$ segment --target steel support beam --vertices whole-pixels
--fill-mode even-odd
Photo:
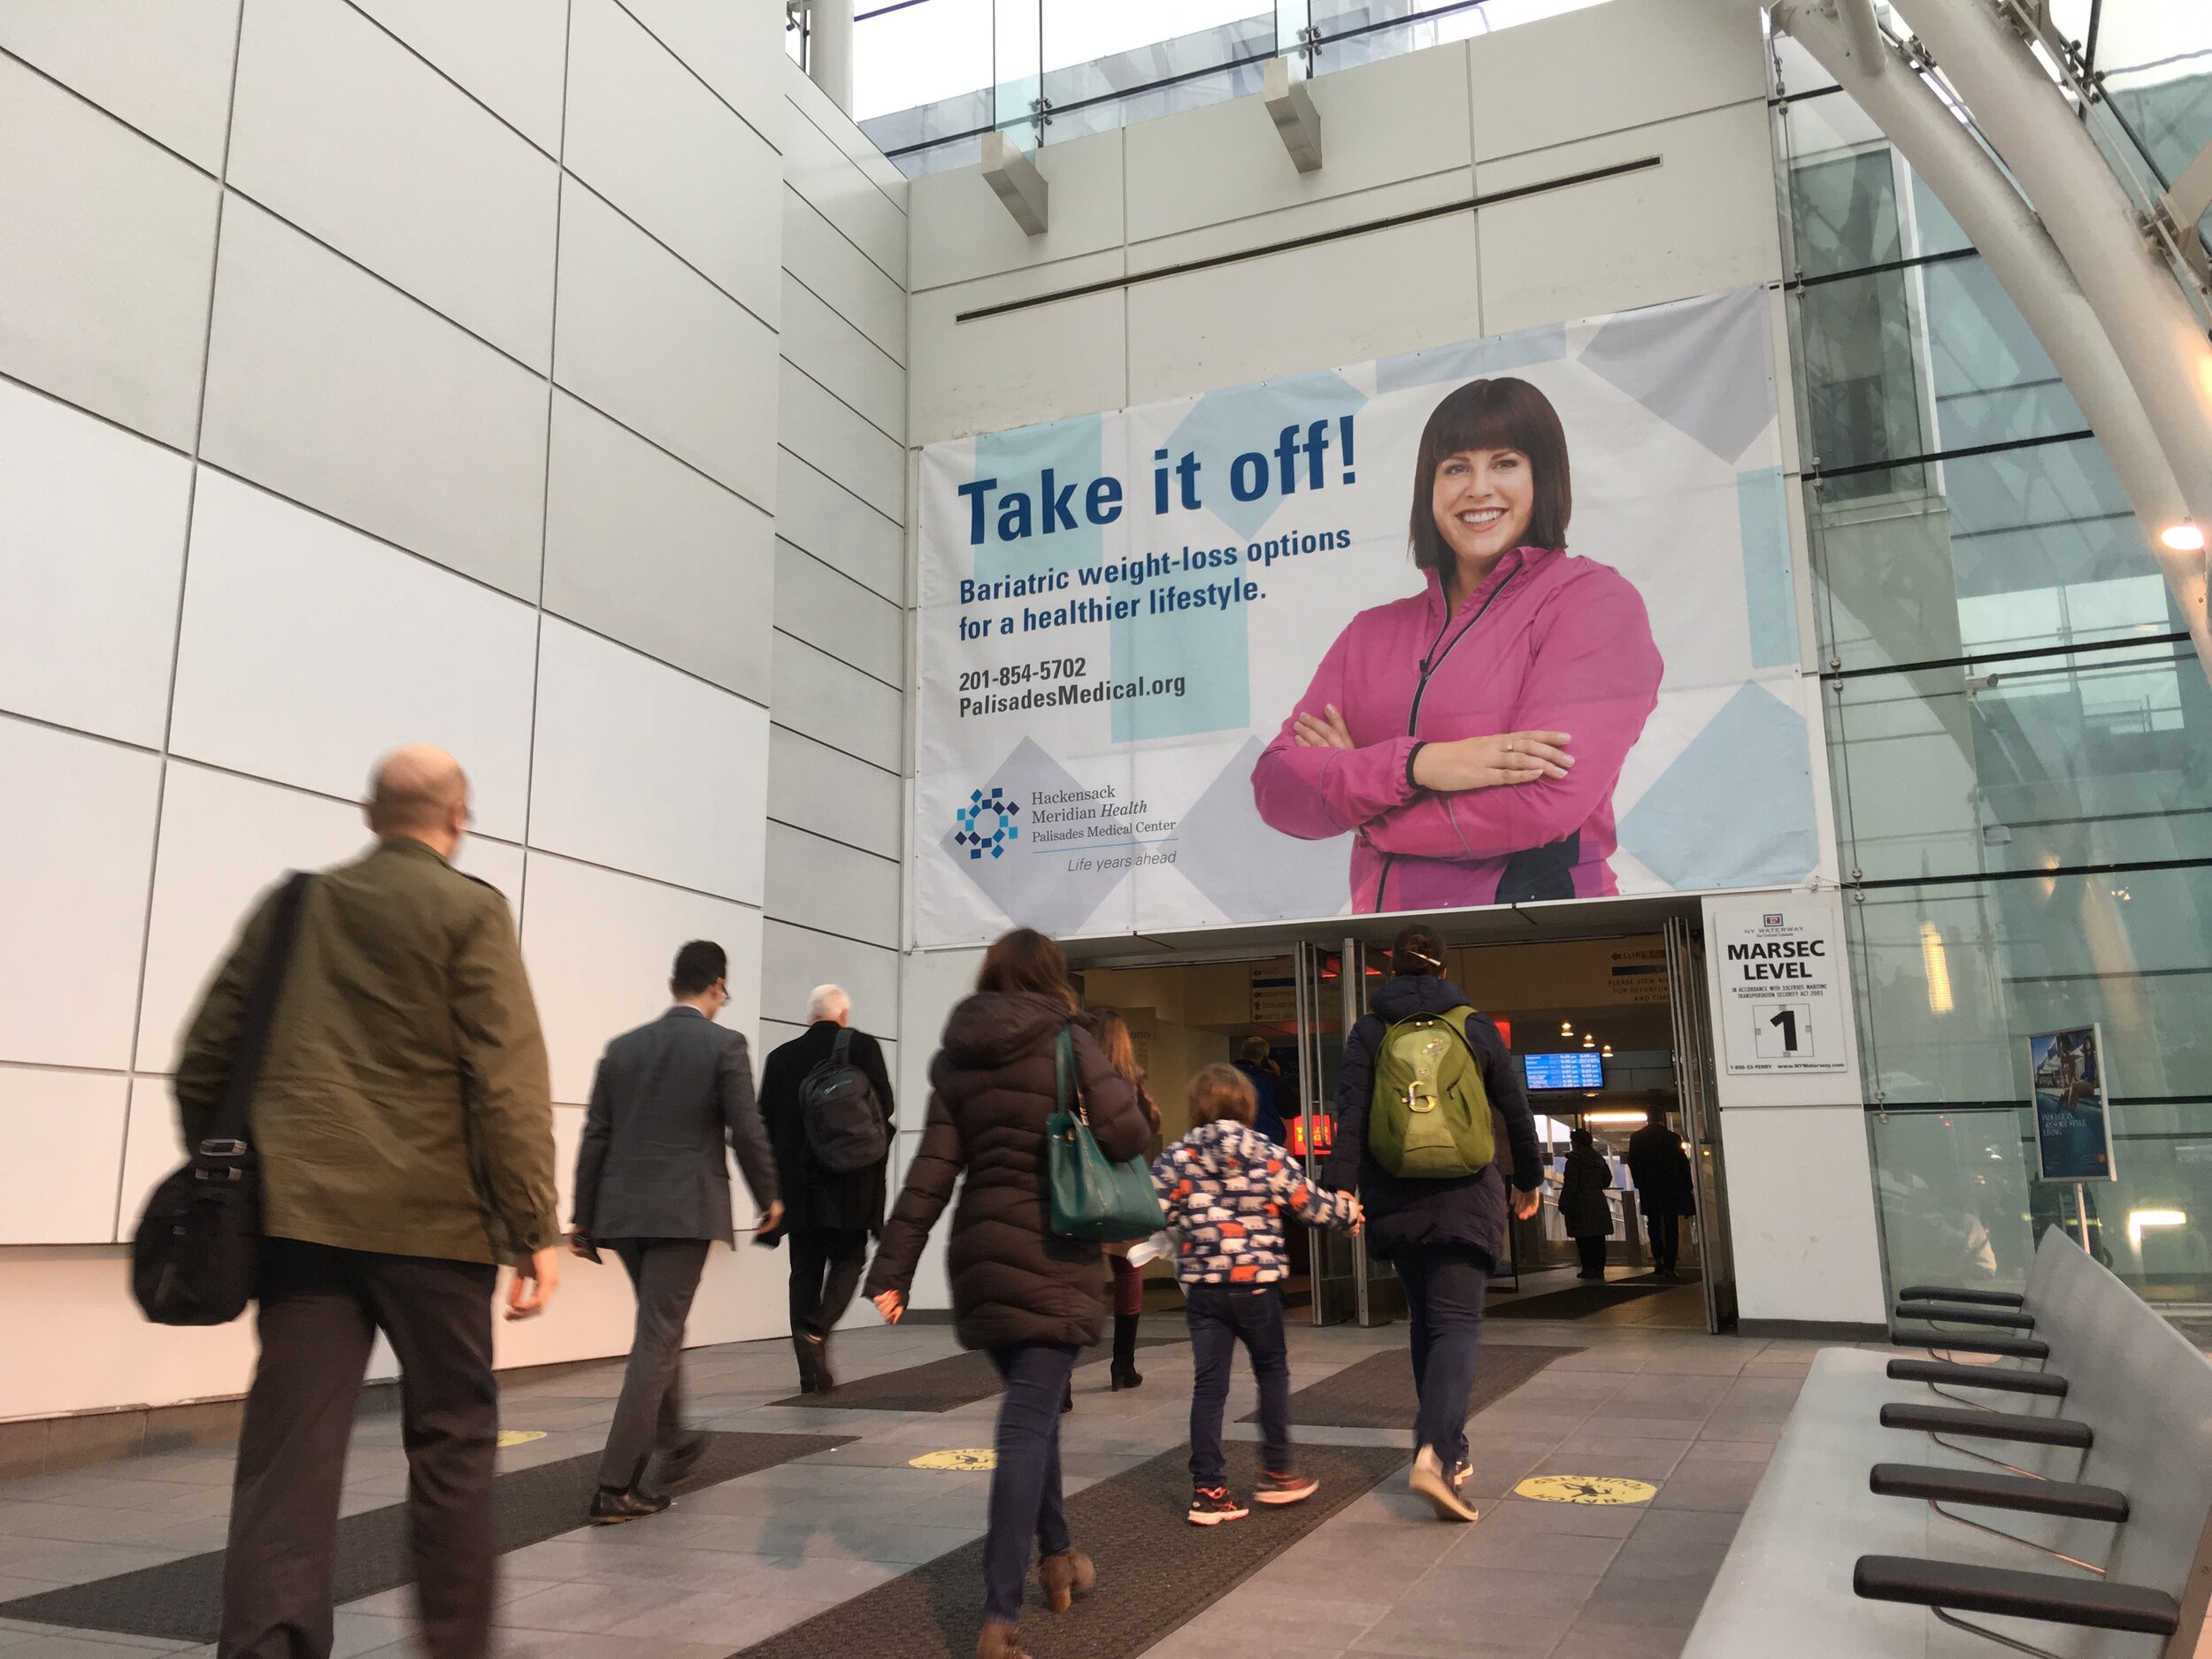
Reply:
[[[1025,234],[1033,236],[1042,234],[1048,227],[1048,184],[1030,157],[1002,131],[992,131],[982,136],[982,169],[984,178]]]
[[[2004,0],[1903,0],[1901,9],[1979,128],[2016,179],[2108,340],[2196,527],[2212,534],[2212,342],[2107,161],[2024,39],[2000,12]],[[2207,625],[2205,552],[2169,548],[2162,539],[2169,524],[2146,524],[2208,671],[2212,673],[2212,628]],[[2128,438],[2105,437],[2108,414],[2093,409],[2055,351],[2053,357],[2116,463]]]

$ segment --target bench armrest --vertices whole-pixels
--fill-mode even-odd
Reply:
[[[2147,1586],[1982,1566],[1963,1563],[1869,1555],[1857,1560],[1853,1577],[1854,1592],[1863,1598],[1928,1607],[1955,1613],[1972,1613],[2168,1637],[2178,1629],[2181,1610],[2172,1595]]]
[[[2108,1486],[2049,1480],[1991,1471],[1955,1469],[1928,1465],[1884,1463],[1875,1465],[1870,1473],[1870,1489],[1878,1495],[1956,1503],[2120,1525],[2129,1520],[2130,1506],[2126,1494]]]
[[[1894,1332],[1891,1339],[1893,1346],[1917,1349],[1978,1353],[2026,1359],[2047,1360],[2050,1350],[2047,1343],[2039,1339],[1955,1334],[1931,1332]]]
[[[1898,1291],[1899,1301],[1945,1301],[2006,1308],[2023,1308],[2026,1300],[2021,1293],[1954,1286],[1910,1286]]]
[[[1940,1434],[1945,1433],[2085,1450],[2094,1443],[2091,1425],[2076,1420],[2026,1414],[1984,1410],[1968,1407],[1944,1407],[1889,1402],[1880,1407],[1879,1420],[1883,1427]]]
[[[1949,1306],[1932,1302],[1900,1301],[1894,1310],[1894,1318],[1970,1325],[2024,1332],[2033,1331],[2036,1323],[2033,1317],[2022,1312],[1977,1306]]]
[[[1970,1365],[1955,1362],[1899,1358],[1889,1361],[1886,1374],[1893,1380],[1967,1387],[2062,1399],[2068,1394],[2070,1386],[2066,1378],[2051,1372],[2033,1372],[1994,1365]]]

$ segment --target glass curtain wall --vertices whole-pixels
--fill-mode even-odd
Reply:
[[[2098,1257],[2172,1317],[2212,1339],[2212,692],[2101,449],[2017,311],[1949,215],[1858,109],[1787,39],[1776,40],[1773,90],[1780,191],[1794,278],[1788,285],[1830,753],[1884,1247],[1891,1280],[2018,1286],[2043,1228],[2085,1225]],[[2154,28],[2156,6],[2101,0],[2101,49],[2124,52],[2105,81],[2115,108],[2094,112],[2101,142],[2122,113],[2170,178],[2212,137],[2212,25]],[[2039,1182],[2026,1041],[2031,1033],[2093,1024],[2104,1032],[2117,1181],[2087,1187],[2086,1217],[2076,1215],[2074,1187]]]
[[[1292,56],[1302,73],[1321,73],[1598,4],[1603,0],[859,0],[855,35],[855,116],[868,136],[911,177],[974,163],[984,132],[1001,129],[1026,149],[1255,93],[1271,57]]]

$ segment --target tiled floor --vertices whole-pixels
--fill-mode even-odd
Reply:
[[[1583,1346],[1479,1416],[1471,1435],[1485,1518],[1476,1528],[1440,1525],[1393,1480],[1348,1507],[1153,1650],[1151,1659],[1209,1659],[1220,1651],[1266,1652],[1273,1659],[1510,1655],[1624,1659],[1678,1653],[1811,1359],[1811,1346],[1706,1337],[1695,1287],[1634,1302],[1572,1324],[1494,1321],[1485,1340]],[[502,1659],[718,1659],[979,1533],[987,1476],[909,1468],[923,1451],[989,1445],[995,1401],[935,1416],[772,1406],[794,1390],[787,1343],[760,1342],[695,1353],[688,1373],[694,1417],[710,1428],[852,1434],[850,1444],[695,1493],[668,1515],[626,1527],[573,1532],[509,1555],[501,1591]],[[150,1456],[0,1486],[0,1600],[220,1547],[229,1469],[227,1451]],[[1110,1394],[1102,1363],[1078,1372],[1079,1408],[1064,1424],[1064,1459],[1071,1487],[1119,1472],[1183,1440],[1191,1363],[1179,1347],[1148,1350],[1141,1390]],[[546,1436],[501,1454],[514,1469],[598,1449],[621,1373],[614,1363],[510,1388],[504,1422]],[[99,1659],[211,1649],[0,1622],[0,1659]],[[839,1369],[853,1376],[914,1364],[956,1351],[945,1326],[855,1329],[836,1340]],[[409,1655],[409,1591],[393,1591],[340,1609],[337,1655]],[[1592,1509],[1504,1495],[1532,1473],[1629,1476],[1659,1488],[1647,1506]],[[367,1419],[356,1435],[348,1509],[388,1505],[404,1490],[396,1420]],[[1294,1386],[1404,1340],[1402,1326],[1367,1331],[1293,1327]],[[1403,1445],[1398,1431],[1310,1430],[1308,1439]],[[1231,1402],[1232,1434],[1251,1436],[1249,1382],[1241,1379]],[[1161,1517],[1201,1549],[1205,1535]],[[1101,1594],[1141,1593],[1141,1586],[1101,1585]]]

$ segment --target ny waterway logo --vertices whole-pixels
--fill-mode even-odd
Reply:
[[[972,791],[969,805],[955,809],[956,827],[952,839],[956,846],[964,849],[969,860],[980,860],[987,854],[995,860],[1003,856],[1006,843],[1019,837],[1019,827],[1015,817],[1020,810],[1020,803],[1007,797],[1002,788],[992,788],[987,793],[980,788]]]

